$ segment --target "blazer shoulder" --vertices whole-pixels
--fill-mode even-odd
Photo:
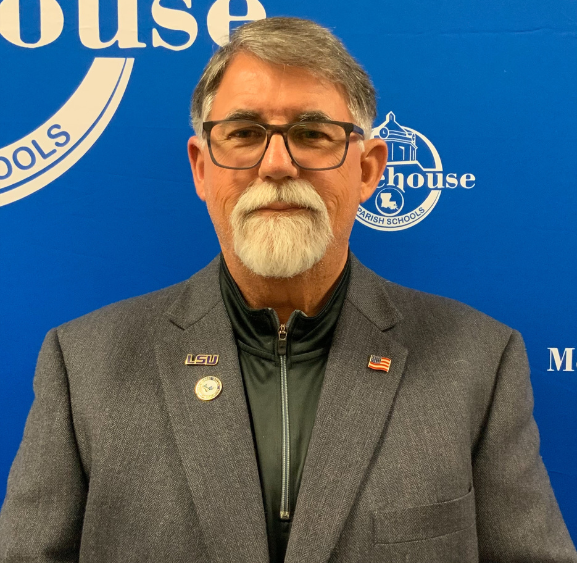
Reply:
[[[207,266],[188,279],[165,288],[110,304],[80,317],[67,322],[55,328],[60,339],[77,338],[107,339],[114,335],[118,339],[123,341],[131,338],[137,338],[139,334],[148,333],[157,325],[171,318],[171,309],[183,302],[187,303],[190,307],[198,309],[198,303],[205,305],[217,298],[214,280],[218,273],[218,259],[215,259]]]
[[[128,325],[134,323],[145,324],[165,311],[182,291],[188,280],[145,294],[129,298],[110,304],[72,320],[68,321],[57,327],[56,331],[60,334],[89,330],[100,327],[109,328],[114,325]]]
[[[447,338],[456,342],[465,339],[474,340],[480,343],[484,341],[492,341],[500,347],[504,346],[514,332],[512,328],[472,307],[456,300],[399,285],[382,277],[363,265],[355,257],[353,267],[349,294],[349,298],[363,313],[383,330],[394,327],[394,333],[402,334],[408,339],[421,338],[437,340]]]
[[[444,313],[452,316],[461,317],[471,317],[485,322],[494,323],[498,325],[505,326],[505,324],[469,305],[455,299],[407,287],[385,279],[381,277],[381,282],[385,289],[403,311],[409,309],[414,312],[420,311],[434,313]]]
[[[383,289],[390,297],[407,323],[411,325],[420,326],[422,330],[429,330],[442,333],[449,332],[455,334],[462,330],[468,336],[486,334],[494,335],[500,339],[508,340],[513,332],[512,328],[490,316],[462,302],[446,297],[406,287],[384,279],[380,278]]]

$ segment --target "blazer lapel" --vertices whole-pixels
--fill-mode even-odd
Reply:
[[[337,326],[328,360],[316,417],[305,464],[286,557],[286,563],[323,563],[327,561],[338,539],[377,444],[384,431],[403,371],[408,351],[384,331],[400,320],[400,315],[388,298],[381,279],[365,268],[353,256],[353,268],[347,297]],[[391,359],[389,372],[372,370],[367,367],[370,354]]]
[[[156,348],[157,359],[170,418],[207,547],[214,562],[228,562],[264,563],[269,561],[263,503],[250,421],[232,328],[220,295],[218,280],[218,259],[189,281],[178,301],[171,307]],[[209,375],[216,375],[222,381],[222,391],[218,397],[210,401],[201,401],[196,397],[194,389],[198,380]],[[184,364],[187,354],[219,354],[219,360],[216,366],[197,366]]]

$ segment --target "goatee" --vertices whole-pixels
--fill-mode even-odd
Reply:
[[[259,276],[279,278],[291,278],[308,270],[323,258],[333,237],[328,211],[324,202],[313,186],[307,181],[300,179],[292,179],[279,184],[266,181],[249,186],[239,199],[232,212],[230,218],[235,253],[246,267]],[[257,211],[278,202],[289,204],[303,209],[288,212],[276,211],[264,214]]]

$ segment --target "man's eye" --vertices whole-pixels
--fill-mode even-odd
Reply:
[[[231,131],[227,136],[232,139],[245,140],[257,140],[262,139],[264,135],[264,131],[259,129],[249,128],[244,128]]]
[[[293,139],[297,142],[306,142],[325,141],[329,141],[330,139],[329,135],[325,132],[318,129],[299,129],[293,132]]]
[[[309,139],[319,139],[324,138],[327,136],[325,134],[320,131],[316,130],[305,130],[301,133],[303,137]]]

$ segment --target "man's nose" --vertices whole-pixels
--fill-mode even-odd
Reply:
[[[293,178],[297,177],[299,173],[299,169],[292,160],[285,144],[283,136],[279,132],[271,135],[270,141],[264,156],[259,166],[259,176],[262,180],[267,179],[280,180],[287,177]]]

